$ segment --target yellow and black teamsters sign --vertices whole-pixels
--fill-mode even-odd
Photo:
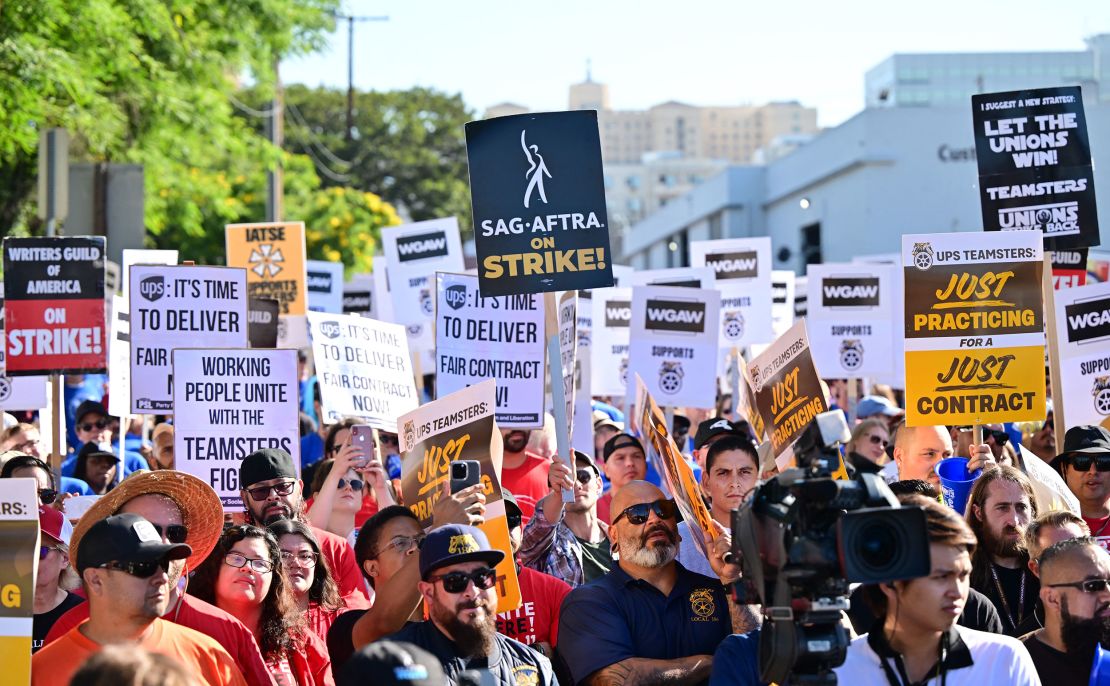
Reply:
[[[805,319],[801,319],[751,362],[748,368],[757,411],[762,418],[776,458],[786,451],[815,417],[828,409],[823,389],[811,355]]]
[[[905,290],[905,332],[907,424],[911,426],[966,424],[1043,419],[1045,400],[1044,355],[1044,318],[1042,284],[1043,259],[1041,234],[1031,231],[904,235],[902,247]]]
[[[5,684],[29,684],[31,677],[31,660],[34,599],[38,561],[39,527],[37,481],[27,478],[0,479],[0,664],[4,664]]]

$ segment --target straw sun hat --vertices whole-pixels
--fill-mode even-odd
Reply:
[[[81,539],[93,524],[114,514],[127,502],[141,495],[162,494],[173,500],[182,512],[184,525],[189,529],[186,542],[194,552],[186,559],[189,570],[195,570],[213,549],[222,532],[224,518],[221,500],[210,486],[196,477],[175,470],[159,470],[133,474],[96,501],[74,526],[70,549],[70,561],[75,565],[78,558]]]

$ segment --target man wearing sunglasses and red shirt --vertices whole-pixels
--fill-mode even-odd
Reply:
[[[427,607],[429,622],[409,622],[401,631],[389,636],[388,640],[409,642],[430,652],[441,661],[447,684],[457,684],[461,672],[471,669],[488,669],[497,684],[532,684],[538,686],[554,686],[556,682],[549,660],[538,652],[496,632],[497,595],[494,586],[497,581],[495,567],[506,556],[503,551],[493,549],[481,529],[465,525],[451,524],[436,528],[428,533],[420,550],[420,580],[418,587]]]
[[[1110,431],[1102,427],[1093,425],[1072,426],[1065,435],[1063,450],[1051,461],[1051,466],[1059,471],[1064,478],[1069,488],[1079,501],[1082,516],[1090,528],[1091,534],[1104,548],[1110,549]]]

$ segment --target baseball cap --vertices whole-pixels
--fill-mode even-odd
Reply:
[[[361,686],[365,684],[379,684],[383,686],[412,685],[417,686],[440,686],[446,682],[440,661],[430,653],[410,643],[385,640],[379,640],[364,647],[352,655],[337,672],[336,686]]]
[[[509,491],[502,487],[501,491],[507,514],[511,511],[515,511],[518,516],[522,517],[523,513],[514,495]]]
[[[616,421],[608,414],[601,410],[594,410],[592,414],[593,418],[593,429],[595,432],[600,428],[608,426],[617,430],[618,431],[623,431],[624,427],[622,423]]]
[[[1051,462],[1052,467],[1059,469],[1063,463],[1071,454],[1110,454],[1110,431],[1103,427],[1095,425],[1079,425],[1071,427],[1067,430],[1062,451]]]
[[[575,466],[576,468],[579,462],[585,462],[590,469],[594,470],[597,475],[601,477],[601,472],[598,466],[591,456],[583,452],[574,449],[573,453],[575,461]]]
[[[106,418],[109,416],[107,410],[101,402],[89,399],[80,403],[75,413],[75,422],[80,423],[85,416],[92,413],[98,413]]]
[[[710,440],[716,436],[724,434],[750,436],[744,425],[740,423],[734,423],[723,417],[714,417],[699,423],[695,436],[694,443],[695,449],[699,449],[705,446]]]
[[[445,566],[474,561],[483,561],[493,566],[501,562],[505,556],[505,552],[492,548],[485,534],[476,527],[466,525],[450,524],[435,528],[428,533],[420,550],[420,571],[422,579],[426,579],[432,571]]]
[[[297,478],[295,467],[291,455],[286,451],[275,448],[267,448],[258,450],[243,459],[240,466],[239,479],[241,488],[245,489],[256,483],[279,478]]]
[[[888,398],[877,395],[867,395],[860,399],[857,405],[856,412],[857,419],[864,419],[879,414],[889,417],[900,416],[905,412],[892,403]]]
[[[98,521],[86,532],[77,551],[76,569],[80,573],[91,567],[97,567],[112,561],[124,563],[185,559],[193,552],[188,544],[166,544],[152,524],[143,517],[133,514],[117,514]]]
[[[111,445],[108,443],[99,444],[92,442],[88,442],[83,445],[78,453],[78,458],[88,458],[94,456],[105,456],[113,459],[118,463],[121,459],[112,452]]]
[[[41,533],[57,542],[69,546],[72,532],[72,527],[65,518],[61,511],[51,506],[39,506],[39,520]]]
[[[607,461],[612,454],[617,450],[628,446],[636,447],[643,451],[643,446],[639,439],[629,434],[622,433],[613,436],[603,445],[603,458]]]

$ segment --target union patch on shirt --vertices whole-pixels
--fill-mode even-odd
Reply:
[[[691,621],[700,622],[715,621],[716,607],[713,592],[710,588],[699,588],[691,591],[688,597],[690,603],[691,615]]]
[[[513,668],[513,686],[538,686],[539,682],[539,670],[533,665],[520,665]]]

